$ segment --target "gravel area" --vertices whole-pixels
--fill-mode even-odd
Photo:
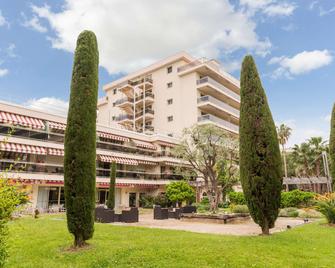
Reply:
[[[232,235],[243,236],[258,235],[262,233],[260,227],[251,220],[244,221],[239,223],[229,224],[231,223],[225,224],[204,223],[183,221],[174,219],[160,220],[153,220],[153,214],[144,214],[140,216],[139,223],[112,223],[115,225],[138,226],[152,228],[179,230],[201,233],[219,234]],[[295,218],[284,218],[282,217],[277,219],[275,228],[271,229],[271,233],[279,232],[286,230],[288,225],[293,228],[304,223],[303,219]]]

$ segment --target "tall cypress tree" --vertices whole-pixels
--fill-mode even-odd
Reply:
[[[335,103],[333,106],[331,118],[330,133],[329,146],[330,164],[330,170],[331,176],[333,179],[333,186],[334,188],[335,172]]]
[[[110,178],[109,195],[108,194],[107,206],[108,208],[113,209],[115,208],[115,190],[116,172],[116,163],[114,162],[113,161],[111,165]]]
[[[77,40],[77,45],[74,57],[74,62],[72,75],[70,99],[65,137],[64,178],[65,201],[68,231],[74,235],[74,246],[79,247],[84,246],[86,240],[92,238],[94,230],[95,186],[96,188],[96,127],[98,80],[98,66],[99,62],[97,41],[94,33],[90,31],[83,31],[79,36]]]
[[[257,69],[252,56],[249,55],[244,58],[241,73],[241,100],[240,123],[240,177],[243,189],[250,213],[253,219],[262,229],[262,234],[269,234],[269,229],[274,227],[274,224],[278,216],[282,185],[282,173],[281,158],[275,125],[268,104],[266,96],[259,77]]]

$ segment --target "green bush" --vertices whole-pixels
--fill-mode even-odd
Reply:
[[[230,201],[230,203],[234,204],[235,205],[246,205],[246,202],[243,192],[230,192],[229,194],[228,192],[228,197]]]
[[[280,210],[279,215],[281,217],[297,217],[299,216],[299,212],[297,208],[293,207],[287,207],[289,208],[284,208]]]
[[[206,197],[204,197],[201,201],[201,202],[196,204],[197,210],[199,212],[206,212],[210,210],[210,206],[209,199]]]
[[[169,204],[169,200],[165,194],[160,194],[154,197],[154,204],[157,205],[161,206],[162,207],[168,207],[170,203]]]
[[[231,211],[234,213],[249,213],[249,209],[248,209],[247,205],[232,205],[231,207]]]
[[[317,207],[318,211],[322,213],[326,218],[328,223],[333,224],[335,224],[335,194],[328,194],[328,195],[317,202]]]
[[[140,202],[140,206],[144,208],[153,208],[154,202],[154,197],[152,195],[146,194],[145,195],[141,195],[139,202]]]
[[[298,190],[292,190],[294,191],[286,192],[282,192],[281,195],[281,208],[294,207],[307,207],[313,205],[314,201],[315,193],[310,192],[306,192]]]

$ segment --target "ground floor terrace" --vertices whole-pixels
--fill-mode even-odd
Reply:
[[[63,211],[65,203],[64,190],[64,186],[63,182],[50,182],[44,183],[26,180],[24,181],[15,181],[24,191],[28,193],[30,202],[28,206],[28,210],[37,208],[41,212],[56,212]],[[120,209],[128,207],[141,207],[141,197],[144,195],[156,195],[163,194],[165,190],[165,184],[155,184],[151,182],[144,183],[132,182],[134,183],[117,182],[115,192],[115,204],[117,209]],[[105,182],[101,182],[96,184],[96,204],[106,204],[109,192],[109,183]]]

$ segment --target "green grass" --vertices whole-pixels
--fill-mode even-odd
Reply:
[[[64,216],[55,215],[51,216],[44,216],[38,219],[26,218],[10,222],[10,238],[8,242],[11,246],[9,252],[8,267],[45,267],[49,268],[58,267],[152,267],[268,267],[335,267],[334,255],[335,249],[335,228],[317,223],[309,224],[267,237],[258,236],[254,237],[242,237],[202,234],[180,231],[153,229],[137,227],[117,226],[105,224],[95,224],[95,236],[90,242],[91,248],[72,253],[67,250],[72,242],[72,238],[67,231]]]

